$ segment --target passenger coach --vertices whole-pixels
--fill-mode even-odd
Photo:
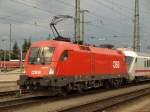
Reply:
[[[150,78],[150,56],[149,54],[141,53],[137,53],[133,51],[129,51],[125,50],[126,51],[123,51],[126,57],[126,61],[128,69],[128,72],[129,78],[131,81],[134,80],[144,80],[148,78]]]

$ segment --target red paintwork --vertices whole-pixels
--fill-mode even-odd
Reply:
[[[25,73],[28,77],[37,78],[48,76],[48,72],[50,67],[54,68],[55,70],[55,75],[58,76],[63,76],[90,75],[116,75],[120,74],[121,75],[127,73],[126,65],[124,61],[125,59],[124,55],[120,52],[116,50],[107,49],[103,48],[89,47],[90,51],[81,49],[81,46],[82,45],[73,44],[68,42],[58,41],[50,40],[52,41],[44,41],[36,42],[31,45],[31,47],[42,47],[46,46],[55,47],[55,51],[53,56],[52,59],[52,63],[48,65],[29,65],[27,61],[29,56],[30,50],[29,48],[29,51],[27,53],[24,64],[25,68]],[[66,61],[62,61],[61,62],[60,57],[64,50],[67,50],[69,54],[69,56],[67,60]],[[113,68],[113,61],[119,61],[120,65],[120,67],[118,68]],[[32,74],[33,71],[37,71],[41,73],[36,74]],[[82,48],[87,47],[88,49],[88,46],[83,46]]]
[[[150,72],[150,70],[135,70],[135,73],[144,72]]]
[[[20,66],[20,61],[7,61],[3,62],[5,61],[0,61],[0,67],[4,68],[2,67],[11,68],[19,68]]]
[[[150,70],[135,70],[135,73],[149,73],[150,74]],[[144,75],[145,76],[149,78],[150,78],[150,75]],[[143,76],[142,74],[141,76]],[[140,75],[139,74],[139,76],[140,76]]]

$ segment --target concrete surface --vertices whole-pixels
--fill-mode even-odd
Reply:
[[[2,74],[4,75],[0,74],[0,83],[3,82],[16,81],[19,79],[20,74]]]

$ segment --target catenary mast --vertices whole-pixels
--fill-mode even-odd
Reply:
[[[75,0],[75,42],[78,42],[76,43],[80,42],[80,0]]]
[[[139,21],[139,0],[135,0],[135,6],[134,19],[134,39],[133,46],[133,50],[137,52],[140,52],[140,35],[139,30],[140,32]]]

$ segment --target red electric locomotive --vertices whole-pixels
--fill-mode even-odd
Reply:
[[[24,63],[25,70],[25,74],[20,77],[19,83],[20,87],[27,88],[37,89],[37,88],[41,89],[42,88],[68,88],[69,86],[69,90],[77,90],[86,89],[90,87],[98,87],[104,85],[108,85],[115,86],[121,84],[126,77],[127,70],[125,62],[125,57],[121,52],[117,50],[113,50],[105,48],[99,48],[88,46],[75,44],[68,42],[52,40],[50,41],[42,41],[33,43],[27,53]]]
[[[62,37],[61,37],[55,27],[56,23],[63,20],[64,16],[66,18],[70,18],[70,16],[65,16],[59,15],[61,16],[54,17],[54,18],[51,24],[50,24],[53,29],[53,31],[55,30],[58,36],[55,40],[43,41],[33,43],[28,51],[24,62],[25,74],[20,76],[20,80],[18,82],[21,88],[37,89],[41,89],[45,88],[51,90],[63,90],[68,91],[73,90],[77,90],[81,91],[82,89],[86,89],[94,87],[107,86],[113,86],[115,87],[121,85],[127,77],[128,79],[127,71],[124,54],[118,50],[114,50],[105,48],[101,48],[83,45],[81,44],[74,44],[70,42],[65,42],[70,40]],[[66,40],[64,41],[61,40]]]

